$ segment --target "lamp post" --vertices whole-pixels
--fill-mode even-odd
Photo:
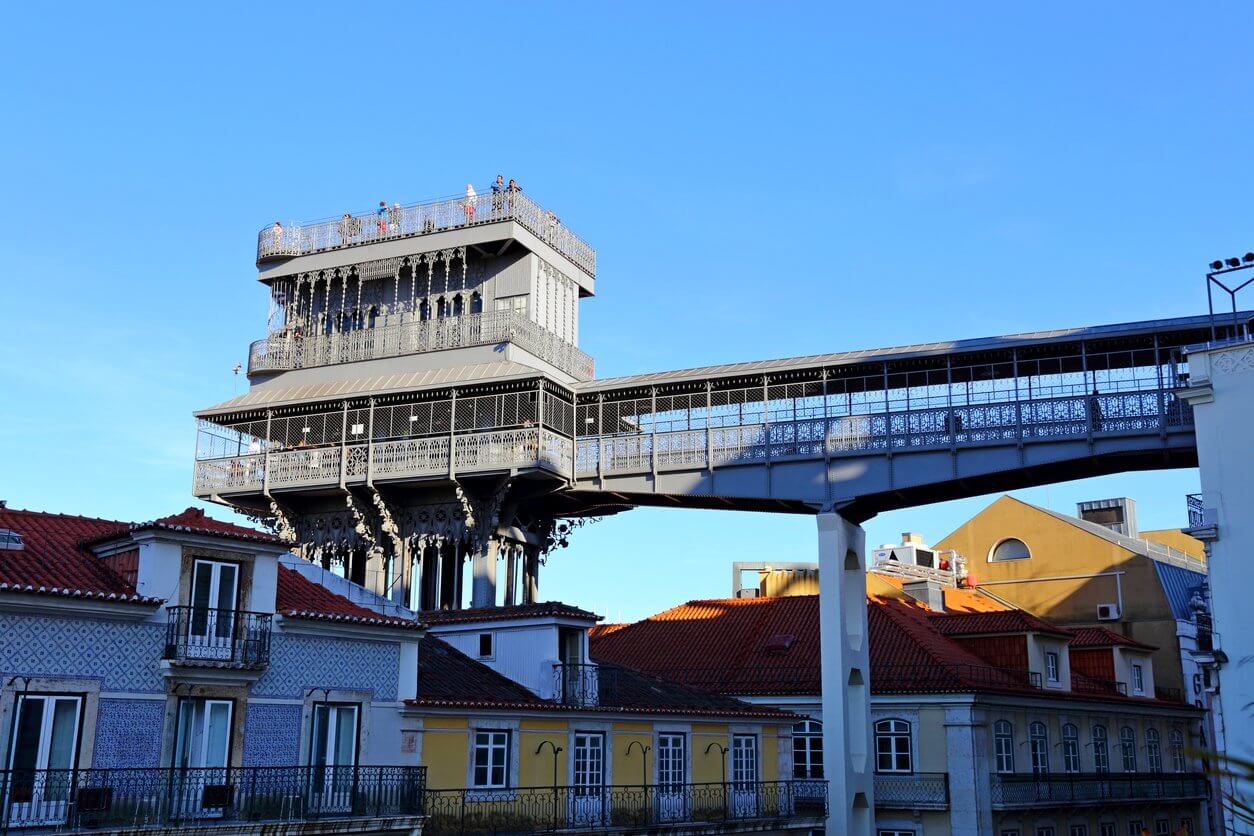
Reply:
[[[626,751],[626,755],[630,756],[634,747],[640,747],[642,758],[642,788],[647,788],[647,753],[651,750],[651,746],[642,744],[639,740],[633,740],[629,745]]]
[[[553,827],[557,828],[558,804],[559,795],[558,790],[558,755],[564,749],[551,741],[546,739],[541,741],[536,750],[536,756],[540,754],[546,744],[552,749],[553,759]]]
[[[1233,257],[1212,261],[1206,274],[1207,284],[1208,305],[1211,322],[1211,341],[1217,341],[1217,331],[1214,320],[1215,315],[1212,295],[1213,289],[1216,285],[1229,296],[1233,323],[1233,335],[1235,339],[1239,335],[1248,339],[1249,334],[1245,326],[1238,323],[1236,300],[1237,293],[1254,282],[1254,276],[1240,283],[1230,286],[1220,277],[1254,268],[1254,252],[1247,252],[1241,258]]]

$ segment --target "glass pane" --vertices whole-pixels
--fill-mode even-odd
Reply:
[[[21,701],[21,709],[15,733],[16,745],[11,759],[12,769],[39,769],[37,762],[45,702],[43,698],[24,697]]]
[[[202,765],[206,767],[217,768],[226,766],[229,747],[231,708],[231,704],[224,702],[213,702],[208,704],[208,712],[205,757],[205,761]]]
[[[195,702],[191,700],[185,700],[180,703],[176,741],[176,765],[184,768],[192,765],[191,761],[192,743],[194,736]]]
[[[221,564],[220,567],[218,595],[215,605],[219,610],[234,610],[236,601],[236,582],[239,568],[230,564]]]
[[[50,742],[47,769],[72,769],[77,739],[77,727],[79,700],[74,698],[61,698],[55,700],[53,712],[51,741]]]
[[[211,564],[200,562],[195,565],[191,602],[193,609],[190,628],[192,634],[202,636],[207,634],[208,620],[208,610],[210,606],[213,569]]]
[[[336,712],[334,758],[334,766],[352,766],[355,756],[357,718],[357,708],[353,706],[336,706]]]
[[[313,761],[315,765],[322,766],[327,765],[328,745],[328,731],[329,705],[315,705],[314,739],[313,743],[314,749]]]

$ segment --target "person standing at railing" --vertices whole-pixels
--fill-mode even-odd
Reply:
[[[466,186],[465,200],[463,205],[466,221],[466,225],[472,223],[474,219],[477,196],[472,184],[467,183]]]
[[[376,211],[376,233],[377,237],[382,238],[387,234],[388,228],[388,208],[386,202],[381,200]]]
[[[401,216],[402,212],[400,204],[395,201],[388,213],[389,223],[389,227],[392,235],[399,235],[401,228]]]
[[[341,241],[341,246],[346,246],[351,243],[353,231],[353,219],[350,213],[345,212],[342,216],[341,220],[338,225],[338,230]]]
[[[283,227],[280,221],[276,220],[272,228],[272,246],[275,252],[281,252]]]
[[[491,187],[492,199],[492,210],[496,215],[500,215],[504,204],[504,198],[505,184],[502,175],[498,174],[494,182]]]

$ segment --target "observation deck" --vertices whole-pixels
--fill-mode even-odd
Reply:
[[[462,195],[390,208],[381,216],[374,211],[309,222],[266,226],[257,235],[257,262],[259,266],[282,259],[411,238],[507,221],[514,221],[557,251],[590,277],[596,276],[596,253],[592,247],[560,222],[556,215],[519,190],[492,193],[490,187],[478,190],[474,199]]]

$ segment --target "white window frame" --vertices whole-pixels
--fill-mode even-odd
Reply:
[[[1117,836],[1117,832],[1118,830],[1116,822],[1099,822],[1099,836]]]
[[[1172,729],[1169,734],[1169,738],[1172,751],[1172,755],[1173,771],[1179,773],[1188,771],[1188,766],[1184,743],[1184,734],[1182,730],[1178,729]]]
[[[1079,743],[1079,730],[1075,724],[1067,723],[1062,726],[1062,745],[1064,774],[1075,774],[1081,772],[1081,767]]]
[[[655,779],[656,786],[665,791],[674,791],[687,783],[688,734],[678,731],[659,731],[656,740],[657,753],[656,762],[657,775]]]
[[[1034,830],[1035,836],[1055,836],[1055,828],[1051,825],[1037,825]]]
[[[1047,682],[1057,684],[1061,682],[1060,663],[1060,656],[1058,652],[1054,651],[1049,651],[1045,652]]]
[[[234,701],[229,699],[184,697],[177,702],[176,711],[173,765],[177,768],[205,769],[230,766],[235,718]],[[209,724],[214,713],[214,707],[226,707],[226,724],[225,749],[222,753],[222,764],[206,764],[209,756]],[[191,751],[195,743],[184,735],[195,733],[195,724],[199,721],[201,725],[198,751]],[[185,717],[184,707],[190,707],[190,717]],[[185,720],[190,720],[193,725],[192,729],[188,729]]]
[[[794,779],[803,780],[820,780],[824,778],[823,735],[821,721],[808,719],[793,725],[793,753]],[[816,753],[818,764],[814,763]],[[803,742],[799,750],[798,742]]]
[[[1133,694],[1145,694],[1144,670],[1143,665],[1139,663],[1134,663],[1131,665],[1133,684]]]
[[[1166,818],[1155,818],[1155,836],[1171,836],[1171,832],[1170,819]]]
[[[513,735],[510,729],[477,728],[473,730],[471,741],[471,762],[470,766],[473,789],[508,789],[510,784],[510,763]],[[480,783],[478,779],[479,771],[479,755],[481,751],[486,753],[486,782]],[[501,782],[497,783],[492,780],[494,770],[497,768],[494,755],[500,752],[501,760],[499,766],[503,777]]]
[[[571,787],[573,795],[584,796],[600,795],[606,785],[606,736],[604,732],[598,731],[576,730],[573,734],[572,759],[572,778]]]
[[[995,764],[997,774],[1013,774],[1015,770],[1013,726],[1009,721],[999,720],[994,725],[994,742]]]
[[[1088,824],[1071,824],[1069,827],[1069,836],[1088,836]]]
[[[758,735],[738,733],[732,736],[732,784],[735,789],[750,790],[759,782],[758,743]]]
[[[1147,762],[1147,771],[1151,773],[1160,773],[1164,772],[1161,745],[1161,733],[1155,728],[1149,728],[1144,731]]]
[[[1050,774],[1048,730],[1043,722],[1035,721],[1029,724],[1029,745],[1032,774],[1037,775],[1046,775]]]
[[[875,759],[875,773],[880,774],[913,774],[913,724],[901,718],[886,718],[874,722]],[[883,768],[881,762],[881,754],[889,758],[889,768]],[[903,757],[905,761],[905,768],[899,767],[899,761]],[[882,750],[882,744],[887,744]]]
[[[1100,724],[1095,724],[1091,729],[1091,743],[1094,759],[1094,772],[1100,774],[1109,774],[1109,737],[1107,728]]]
[[[8,760],[6,768],[14,770],[17,752],[17,740],[21,730],[19,719],[23,713],[23,706],[41,701],[39,739],[37,744],[34,770],[49,770],[48,762],[51,755],[53,727],[56,715],[56,705],[60,702],[74,702],[75,708],[69,764],[68,769],[77,769],[84,717],[85,700],[82,695],[57,693],[29,692],[17,695],[13,708],[14,719],[7,749]]]
[[[1137,772],[1136,743],[1135,731],[1129,726],[1123,726],[1120,730],[1120,747],[1123,773],[1133,774]]]
[[[1144,821],[1139,819],[1129,819],[1127,833],[1128,831],[1129,836],[1140,836],[1140,832],[1144,827]]]

